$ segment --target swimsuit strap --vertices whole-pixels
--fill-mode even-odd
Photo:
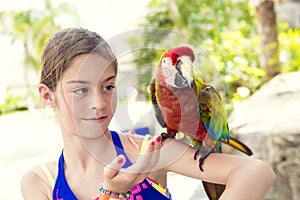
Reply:
[[[121,155],[121,154],[125,156],[126,160],[125,164],[124,164],[123,168],[126,168],[132,165],[132,163],[129,159],[125,152],[119,136],[117,132],[113,131],[111,131],[112,138],[115,148],[117,155],[117,156]]]
[[[31,171],[41,178],[46,184],[47,182],[47,185],[53,189],[55,181],[52,175],[46,165],[46,164],[43,163],[39,165],[41,167],[42,171],[42,172],[39,170],[35,169],[35,168],[29,170]]]
[[[64,161],[63,152],[62,150],[58,163],[58,172],[52,195],[54,200],[64,199],[73,200],[77,200],[76,196],[74,194],[68,184],[65,177],[64,170]]]
[[[42,170],[46,176],[47,179],[52,189],[54,188],[55,180],[51,173],[49,169],[46,165],[47,164],[42,163],[41,165],[40,163],[40,166]]]

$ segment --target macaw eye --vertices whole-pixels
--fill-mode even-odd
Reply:
[[[166,66],[170,63],[169,62],[168,58],[163,58],[162,61],[162,65]]]

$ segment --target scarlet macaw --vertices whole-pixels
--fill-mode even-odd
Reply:
[[[252,155],[252,151],[244,144],[236,139],[231,137],[224,108],[220,96],[214,87],[208,84],[198,76],[195,75],[193,63],[195,59],[194,51],[189,46],[179,46],[168,50],[162,54],[157,71],[156,76],[152,81],[150,86],[151,98],[154,108],[156,117],[161,126],[166,128],[166,133],[161,133],[163,140],[170,137],[174,138],[178,132],[182,133],[190,138],[193,146],[197,148],[194,157],[195,161],[200,154],[199,163],[199,169],[203,171],[202,165],[206,157],[212,152],[222,152],[222,142],[223,142],[243,152],[248,155]],[[218,199],[221,194],[224,190],[226,186],[203,182],[204,187],[210,199]]]

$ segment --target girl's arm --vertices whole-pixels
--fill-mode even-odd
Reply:
[[[221,197],[222,200],[226,199],[233,200],[237,199],[250,200],[262,200],[270,188],[274,183],[276,179],[276,176],[273,171],[267,163],[250,157],[238,156],[225,154],[213,153],[206,158],[203,165],[204,172],[200,171],[198,160],[194,160],[195,149],[181,142],[172,140],[168,142],[162,150],[162,154],[161,157],[165,162],[168,161],[170,165],[165,169],[167,170],[190,177],[210,182],[222,184],[226,184],[226,188]],[[170,157],[177,158],[171,161]]]

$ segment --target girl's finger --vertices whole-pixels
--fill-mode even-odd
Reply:
[[[116,157],[111,163],[107,165],[104,169],[103,176],[104,174],[104,179],[111,179],[115,177],[119,172],[122,168],[125,163],[126,159],[124,155],[120,155]]]
[[[161,137],[160,135],[153,138],[154,142],[155,140],[154,144],[154,148],[152,153],[152,155],[153,153],[151,162],[152,168],[152,169],[158,165],[160,156],[160,152],[162,145],[161,141]]]
[[[133,166],[129,168],[130,172],[133,172],[141,174],[143,176],[144,172],[146,174],[152,171],[153,169],[157,164],[159,160],[160,151],[161,145],[161,140],[160,136],[156,136],[148,141],[145,152],[141,154],[141,155],[137,161]]]

